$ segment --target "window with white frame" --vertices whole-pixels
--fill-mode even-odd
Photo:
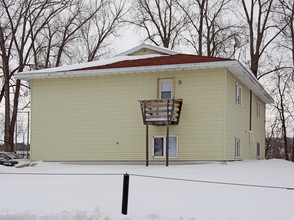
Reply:
[[[261,156],[261,143],[259,142],[257,142],[257,158],[260,158]]]
[[[261,102],[257,101],[257,117],[259,117],[260,119],[261,115]]]
[[[158,98],[161,99],[170,99],[174,98],[174,78],[170,78],[168,79],[158,79]]]
[[[236,87],[236,104],[241,105],[242,105],[242,88],[237,82]]]
[[[239,138],[235,138],[235,155],[236,159],[242,158],[241,157],[241,139]]]
[[[164,136],[153,136],[153,157],[156,158],[165,157],[166,155],[166,137]],[[177,158],[178,154],[178,137],[176,136],[169,136],[169,158]]]
[[[172,95],[172,83],[170,82],[162,82],[161,85],[161,99],[170,99]]]

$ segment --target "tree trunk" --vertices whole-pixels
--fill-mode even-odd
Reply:
[[[280,83],[281,78],[279,77],[278,79],[279,85],[278,89],[280,97],[280,118],[282,126],[282,131],[284,143],[285,155],[285,159],[288,160],[289,160],[288,150],[287,137],[287,133],[286,120],[285,116],[284,101],[284,92],[281,90]]]
[[[10,95],[9,78],[10,80],[9,73],[9,59],[6,52],[4,35],[1,25],[0,28],[0,47],[1,49],[2,67],[4,79],[4,88],[5,108],[5,123],[4,142],[4,151],[10,152],[13,151],[13,136],[11,136],[11,132],[10,115]]]
[[[9,76],[7,77],[6,75],[8,74],[4,74],[5,82],[5,95],[4,93],[5,100],[5,124],[4,143],[4,151],[7,152],[12,152],[13,150],[13,134],[10,122],[10,101],[9,82]],[[12,137],[11,135],[12,133]]]
[[[5,81],[4,83],[5,91],[4,95],[5,99],[5,124],[4,143],[4,151],[8,152],[12,152],[13,150],[13,129],[11,128],[10,119],[10,101],[9,82],[9,76],[6,75],[8,74],[4,74]]]
[[[259,58],[257,54],[254,54],[251,58],[251,66],[250,68],[253,73],[254,73],[255,77],[257,77],[258,70],[259,64]],[[254,50],[253,47],[252,50]]]
[[[293,133],[292,146],[292,158],[291,159],[293,163],[294,161],[294,135]]]

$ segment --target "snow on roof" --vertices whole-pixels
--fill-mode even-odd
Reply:
[[[96,61],[75,64],[62,66],[58,67],[44,69],[22,72],[18,74],[15,75],[18,76],[19,76],[30,73],[30,74],[56,72],[69,71],[86,68],[97,67],[106,65],[123,61],[130,60],[135,60],[145,58],[152,58],[160,56],[164,56],[163,55],[155,54],[147,54],[149,55],[135,56],[118,56],[111,58],[107,59],[103,59]]]
[[[171,50],[167,48],[157,46],[153,45],[146,44],[142,44],[140,45],[139,45],[131,49],[117,55],[118,56],[123,56],[132,54],[142,49],[148,49],[152,50],[169,55],[176,54],[178,54],[178,52]]]
[[[60,67],[32,71],[15,74],[15,77],[22,80],[26,80],[51,78],[93,76],[102,75],[125,74],[153,72],[174,71],[190,70],[216,68],[226,68],[259,97],[263,101],[266,103],[272,103],[273,101],[272,97],[268,94],[250,70],[242,65],[239,61],[225,58],[221,58],[202,56],[183,54],[160,55],[154,54],[135,56],[126,56],[131,50],[129,52],[120,54],[120,55],[110,59],[96,61]],[[146,48],[144,44],[132,49],[133,51],[137,51],[140,48]],[[152,49],[157,51],[160,49],[152,45]]]

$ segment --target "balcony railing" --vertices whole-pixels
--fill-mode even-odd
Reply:
[[[144,125],[176,125],[179,123],[182,104],[183,100],[181,99],[156,99],[152,100],[139,100],[141,107],[143,121]]]

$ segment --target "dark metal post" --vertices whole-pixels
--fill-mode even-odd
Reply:
[[[28,118],[27,133],[27,156],[26,154],[27,158],[29,158],[28,154],[29,150],[30,138],[30,113],[28,110],[27,115],[28,113]]]
[[[167,125],[166,130],[167,128],[166,133],[166,166],[170,165],[169,164],[169,125],[167,122]]]
[[[126,172],[126,174],[124,174],[123,183],[123,188],[122,203],[122,211],[121,213],[125,215],[127,215],[128,204],[128,200],[129,184],[129,176]]]
[[[149,144],[148,141],[148,124],[146,124],[146,166],[150,165],[149,164],[149,158],[148,155],[149,157],[148,153],[149,155],[148,144]]]
[[[15,141],[14,146],[16,146],[16,152],[18,150],[17,143],[17,118],[16,116],[15,125]]]
[[[250,119],[249,124],[249,129],[251,132],[252,128],[252,90],[250,90],[250,116],[249,116],[250,118],[249,121]]]
[[[169,164],[169,100],[167,100],[167,120],[166,135],[166,166],[170,165]]]

